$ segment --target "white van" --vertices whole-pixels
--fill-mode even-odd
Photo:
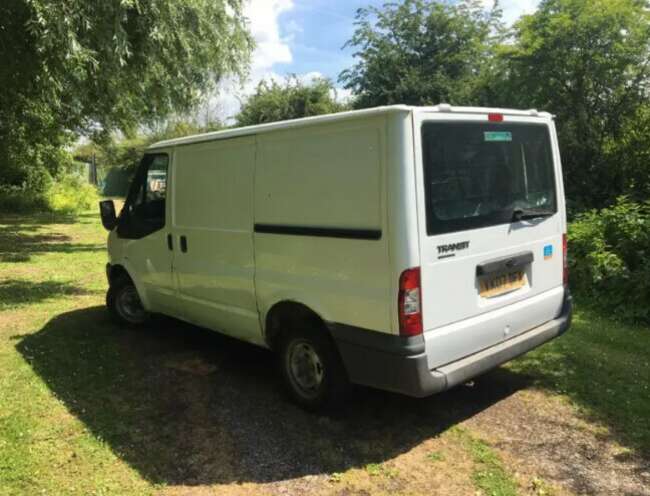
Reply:
[[[151,312],[165,314],[277,351],[283,377],[296,402],[313,409],[339,400],[350,382],[420,397],[456,386],[567,331],[573,309],[567,284],[565,203],[559,149],[552,115],[540,112],[442,106],[424,108],[392,106],[255,126],[160,142],[148,148],[118,219],[111,201],[101,203],[103,224],[110,230],[107,305],[122,323],[141,324]]]

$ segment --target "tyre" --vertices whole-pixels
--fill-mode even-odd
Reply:
[[[149,318],[149,314],[142,305],[140,298],[132,281],[126,277],[121,277],[110,285],[106,297],[106,303],[111,315],[116,322],[123,325],[134,326],[139,326],[144,324]]]
[[[341,405],[349,392],[350,385],[345,369],[335,345],[325,330],[313,325],[306,326],[287,331],[282,335],[279,351],[279,363],[284,384],[290,396],[297,404],[310,411],[327,410],[335,409]]]

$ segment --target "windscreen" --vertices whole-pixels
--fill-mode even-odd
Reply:
[[[517,211],[533,211],[548,215],[557,212],[557,204],[552,151],[548,126],[543,124],[530,124],[450,122],[429,122],[422,125],[423,160],[425,184],[427,227],[428,236],[484,227],[512,222]]]

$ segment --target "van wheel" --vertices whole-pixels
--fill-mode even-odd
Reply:
[[[110,285],[106,297],[106,303],[110,313],[113,318],[117,323],[132,326],[139,326],[145,323],[149,318],[149,314],[142,305],[140,298],[134,285],[130,279],[125,277],[121,277]]]
[[[304,408],[312,411],[333,409],[341,405],[347,394],[350,387],[346,372],[335,345],[323,330],[307,327],[303,329],[290,331],[285,334],[280,343],[279,356],[282,376],[285,386],[293,400]]]

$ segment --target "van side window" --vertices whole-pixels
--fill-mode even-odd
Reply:
[[[145,155],[136,173],[120,219],[118,230],[120,237],[132,239],[139,239],[161,229],[165,226],[166,197],[167,189],[167,178],[169,158],[164,153],[154,155]]]

